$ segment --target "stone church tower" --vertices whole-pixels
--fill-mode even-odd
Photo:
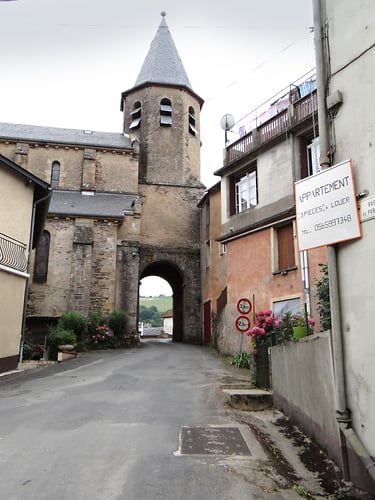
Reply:
[[[200,180],[200,112],[203,101],[193,90],[179,56],[162,12],[162,20],[148,52],[134,87],[122,93],[121,108],[124,114],[124,133],[129,135],[134,145],[139,148],[139,199],[141,214],[139,258],[140,279],[153,274],[168,280],[173,290],[174,339],[195,342],[201,342],[200,323],[200,296],[199,211],[197,205],[205,189]]]
[[[200,111],[203,101],[192,89],[162,13],[162,19],[134,87],[122,93],[121,103],[124,119],[123,132],[113,133],[0,123],[0,153],[52,185],[52,194],[45,230],[31,262],[27,316],[27,324],[31,331],[41,334],[66,311],[75,310],[85,315],[91,312],[107,313],[121,309],[128,313],[130,334],[138,331],[139,282],[143,277],[155,275],[167,279],[173,291],[174,341],[201,343],[200,320],[200,239],[198,203],[205,190],[200,181]]]

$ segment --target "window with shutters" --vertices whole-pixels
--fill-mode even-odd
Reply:
[[[193,108],[194,107],[189,107],[188,118],[188,129],[190,134],[194,136],[197,135],[196,125],[195,112]]]
[[[160,102],[160,125],[168,127],[172,126],[172,106],[171,101],[167,98],[163,98]]]
[[[136,103],[134,103],[133,109],[130,114],[131,118],[131,122],[129,128],[132,130],[140,128],[141,124],[141,104],[138,100]]]
[[[296,268],[295,249],[294,226],[292,222],[287,224],[280,226],[274,229],[275,233],[275,248],[276,252],[274,266],[274,272],[279,272],[288,271]]]

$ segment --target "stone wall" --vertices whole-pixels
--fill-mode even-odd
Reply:
[[[140,140],[140,182],[179,184],[190,184],[199,182],[200,172],[200,105],[195,96],[185,89],[175,88],[165,88],[158,86],[150,86],[146,89],[142,88],[132,91],[127,97],[124,118],[125,130],[129,130],[129,126],[132,119],[130,114],[136,102],[140,102],[142,110],[141,128],[131,130],[131,134]],[[160,101],[165,98],[170,99],[172,108],[172,126],[160,126]],[[195,127],[198,132],[194,135],[189,132],[189,110],[191,106],[195,112]]]

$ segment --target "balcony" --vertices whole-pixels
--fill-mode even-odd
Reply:
[[[266,113],[273,115],[272,117],[257,126],[257,119],[254,119],[254,128],[234,142],[226,147],[225,167],[240,159],[259,147],[283,135],[290,130],[308,119],[312,118],[317,112],[317,101],[316,88],[302,98],[290,103],[281,103],[278,107],[275,103],[273,112],[271,107]]]
[[[4,266],[5,269],[9,268],[19,272],[25,272],[27,269],[26,244],[20,242],[4,234],[0,233],[0,266]]]

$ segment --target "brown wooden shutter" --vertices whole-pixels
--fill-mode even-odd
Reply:
[[[295,266],[294,242],[293,233],[293,224],[287,224],[289,225],[282,226],[277,229],[278,251],[278,270],[281,270],[291,268]]]

